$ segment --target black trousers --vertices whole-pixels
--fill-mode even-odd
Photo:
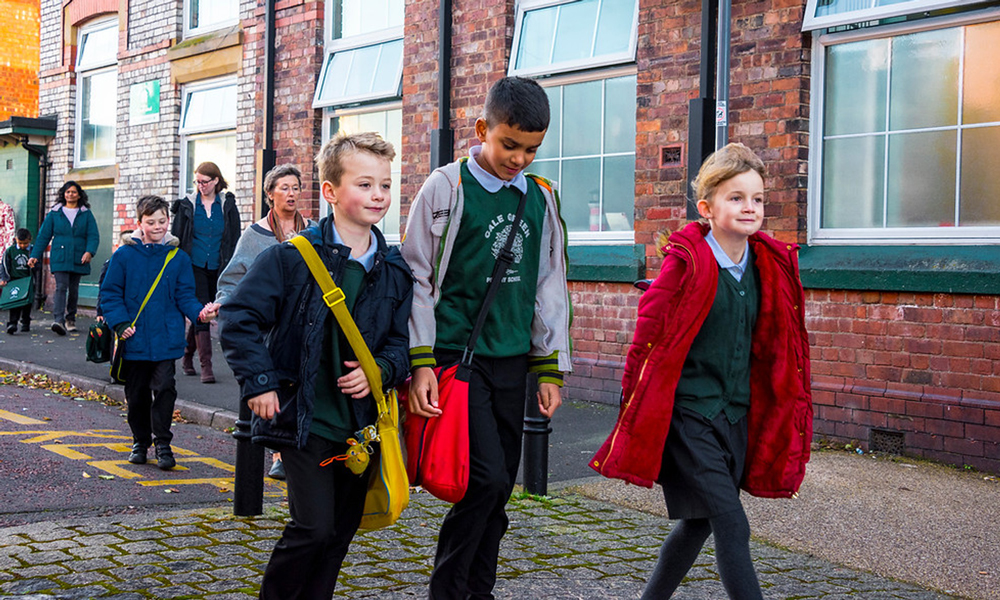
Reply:
[[[328,600],[333,596],[341,565],[361,521],[372,465],[377,464],[377,454],[372,456],[369,468],[361,475],[355,475],[339,460],[320,468],[321,461],[344,453],[348,447],[346,443],[336,443],[311,434],[304,449],[282,448],[281,453],[285,469],[291,518],[275,546],[265,571],[259,598],[263,600]]]
[[[9,310],[9,316],[8,325],[16,325],[19,320],[22,325],[26,326],[30,325],[31,317],[31,304],[30,303],[21,307],[15,308]]]
[[[528,361],[526,356],[494,359],[475,357],[469,386],[470,478],[467,494],[445,517],[439,536],[434,568],[430,579],[430,599],[472,599],[493,598],[492,591],[495,586],[499,546],[509,524],[505,508],[515,483],[520,461]],[[436,353],[439,365],[457,361],[456,355]]]
[[[193,266],[193,271],[195,282],[195,291],[198,301],[203,305],[214,301],[216,296],[219,271],[218,269],[209,269]],[[191,325],[197,331],[208,331],[210,328],[210,324],[197,321]]]
[[[170,429],[177,395],[174,376],[175,370],[175,360],[153,361],[137,361],[125,360],[124,367],[126,380],[124,385],[127,403],[127,418],[135,443],[148,447],[154,443],[170,445],[173,435]]]

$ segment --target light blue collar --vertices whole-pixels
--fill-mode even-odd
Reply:
[[[741,281],[743,275],[747,267],[749,259],[749,246],[746,242],[742,259],[739,264],[732,261],[719,244],[712,232],[710,230],[705,238],[712,250],[715,258],[720,267],[729,271],[737,281]]]
[[[481,153],[482,147],[481,145],[470,147],[468,165],[471,173],[480,185],[488,192],[492,194],[497,192],[503,187],[513,187],[521,192],[522,194],[527,193],[527,181],[522,170],[512,180],[508,181],[499,178],[493,175],[481,167],[475,158]]]
[[[365,254],[357,258],[349,255],[349,259],[361,264],[366,272],[370,272],[374,265],[375,255],[378,249],[377,239],[374,232],[370,231],[371,240],[369,248]],[[346,246],[337,229],[332,218],[331,223],[333,237],[333,241],[337,244]]]

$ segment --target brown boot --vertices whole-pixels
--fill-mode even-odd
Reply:
[[[196,347],[195,333],[193,325],[188,328],[186,338],[187,343],[182,360],[182,370],[185,375],[191,376],[198,375],[193,365],[193,358]]]
[[[212,343],[210,330],[196,332],[197,345],[201,366],[201,383],[215,383],[215,379],[212,364]]]

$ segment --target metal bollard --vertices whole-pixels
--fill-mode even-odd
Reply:
[[[523,479],[525,490],[532,494],[547,496],[547,479],[549,435],[552,431],[549,418],[542,416],[538,406],[537,397],[538,388],[537,375],[531,373],[528,379],[523,434]]]
[[[252,412],[246,402],[241,401],[239,416],[233,436],[237,441],[233,510],[235,516],[254,516],[262,514],[263,502],[263,488],[264,448],[251,442],[251,425]]]

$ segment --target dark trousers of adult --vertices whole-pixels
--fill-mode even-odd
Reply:
[[[333,461],[325,467],[319,466],[322,461],[346,453],[347,444],[330,441],[311,434],[304,449],[284,447],[281,452],[286,474],[290,519],[275,547],[265,570],[259,598],[263,600],[328,600],[333,596],[341,565],[361,521],[371,468],[361,475],[354,474],[340,461]],[[370,464],[378,464],[374,456]]]
[[[186,375],[194,375],[193,358],[196,350],[199,356],[202,369],[202,382],[209,383],[215,381],[212,360],[213,351],[210,332],[210,324],[197,321],[189,325],[186,336],[187,344],[182,363],[182,368]],[[214,301],[217,290],[218,270],[214,270],[193,266],[193,270],[195,281],[195,291],[198,301],[203,304]]]
[[[31,315],[31,304],[30,303],[21,307],[10,309],[9,316],[8,325],[16,325],[19,321],[23,327],[26,328],[30,325]]]
[[[75,322],[77,313],[79,286],[82,275],[72,272],[54,272],[53,274],[56,284],[53,301],[53,321],[65,325],[66,321]]]
[[[177,393],[175,386],[175,360],[153,361],[138,361],[126,360],[124,364],[125,370],[125,382],[124,386],[128,408],[127,418],[135,443],[148,447],[154,443],[158,445],[169,445],[172,439],[171,425]]]
[[[445,518],[439,536],[434,568],[430,580],[430,598],[436,600],[493,598],[492,591],[495,585],[499,546],[509,524],[505,509],[514,485],[520,461],[527,374],[527,356],[503,358],[482,358],[474,357],[469,389],[470,479],[466,496],[452,508]],[[456,363],[461,355],[449,353],[436,353],[438,364]]]

